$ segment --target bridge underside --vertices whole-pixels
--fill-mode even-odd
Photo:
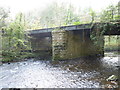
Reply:
[[[112,30],[104,33],[104,35],[120,35],[120,28],[114,30]]]
[[[52,37],[51,32],[47,32],[49,33],[42,33],[34,34],[30,34],[31,38],[30,40],[31,42],[31,47],[34,54],[35,52],[36,56],[36,57],[40,57],[42,59],[47,59],[51,58],[52,54]]]

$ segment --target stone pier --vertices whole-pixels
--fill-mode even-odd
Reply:
[[[53,60],[60,60],[73,59],[83,57],[93,56],[98,55],[102,55],[104,54],[103,49],[104,48],[100,46],[102,45],[94,45],[94,41],[93,43],[92,40],[90,38],[90,30],[88,29],[84,29],[82,30],[74,30],[68,31],[62,30],[52,31],[52,54]],[[98,41],[103,42],[104,39],[99,40],[101,39],[98,40]]]

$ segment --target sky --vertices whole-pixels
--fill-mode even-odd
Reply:
[[[11,14],[14,15],[19,12],[28,12],[35,9],[39,9],[41,10],[46,7],[49,3],[51,3],[55,1],[60,3],[64,2],[66,3],[70,3],[74,5],[75,7],[79,7],[83,8],[90,7],[94,9],[92,10],[98,11],[102,9],[103,8],[104,8],[110,4],[117,4],[119,0],[0,0],[0,7],[5,7],[5,8],[9,7],[10,9]]]

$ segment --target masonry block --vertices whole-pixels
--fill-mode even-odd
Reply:
[[[56,31],[52,31],[52,54],[53,60],[62,60],[73,59],[83,57],[98,55],[104,54],[102,49],[101,51],[100,48],[100,47],[93,44],[93,43],[90,38],[90,33],[89,31],[91,30],[74,30],[68,31],[62,30],[58,30]]]

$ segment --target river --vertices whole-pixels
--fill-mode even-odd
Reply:
[[[118,67],[118,56],[117,54],[109,53],[105,53],[105,57],[101,58],[94,59],[84,58],[74,60],[58,61],[54,62],[50,60],[41,60],[29,59],[25,61],[17,62],[9,63],[11,64],[5,63],[0,66],[0,89],[3,88],[109,88],[116,88],[118,87],[118,83],[116,82],[110,82],[106,81],[107,78],[112,75],[118,75]]]

